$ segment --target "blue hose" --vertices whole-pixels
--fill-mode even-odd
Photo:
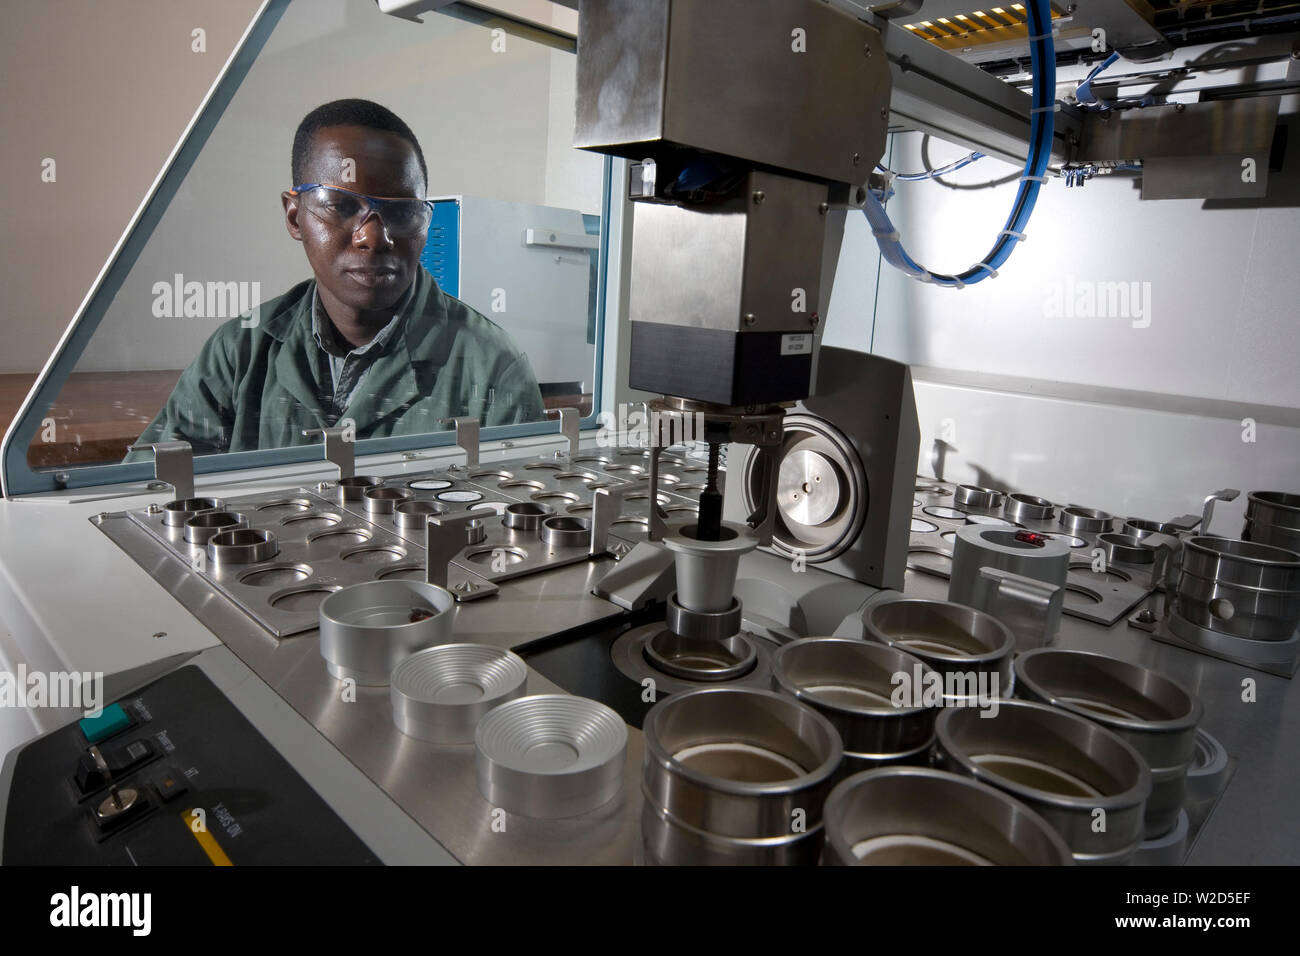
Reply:
[[[902,246],[899,235],[879,199],[869,190],[863,209],[885,261],[916,279],[942,286],[960,288],[997,274],[997,269],[1008,259],[1016,244],[1024,239],[1024,228],[1032,213],[1040,187],[1044,181],[1054,133],[1055,54],[1048,0],[1029,0],[1027,5],[1030,35],[1031,68],[1033,73],[1032,104],[1030,124],[1030,149],[1012,210],[987,256],[964,271],[955,275],[933,273],[914,261]]]
[[[1079,107],[1103,110],[1109,109],[1110,105],[1099,99],[1092,92],[1091,85],[1094,79],[1118,60],[1120,55],[1116,52],[1112,52],[1103,62],[1094,68],[1076,90],[1075,97]]]

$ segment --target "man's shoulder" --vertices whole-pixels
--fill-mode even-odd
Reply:
[[[416,337],[421,343],[431,347],[443,328],[452,335],[462,347],[472,346],[482,349],[507,353],[511,357],[518,355],[518,350],[508,333],[499,325],[461,300],[447,293],[431,283],[432,287],[422,315],[429,320],[423,324]]]
[[[311,304],[311,279],[297,284],[281,295],[256,305],[249,311],[220,325],[209,338],[209,347],[220,348],[225,351],[269,345],[274,341],[283,341],[293,328],[295,320],[299,318]]]

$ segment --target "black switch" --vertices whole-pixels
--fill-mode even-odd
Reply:
[[[112,779],[121,777],[152,758],[156,753],[154,746],[147,740],[135,740],[111,750],[93,746],[79,757],[75,778],[76,783],[83,794],[99,789],[108,784]]]
[[[152,782],[159,795],[164,802],[170,801],[187,792],[188,786],[184,776],[170,766],[152,776]]]
[[[130,771],[151,758],[155,753],[155,748],[148,740],[135,740],[106,753],[105,758],[109,768],[114,776],[119,776]]]
[[[88,793],[104,786],[108,780],[107,768],[98,761],[89,751],[79,757],[75,778],[76,782],[82,793]]]

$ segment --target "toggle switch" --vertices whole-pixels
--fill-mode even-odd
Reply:
[[[112,829],[127,821],[147,808],[148,803],[140,790],[133,787],[118,788],[114,786],[110,792],[93,811],[92,816],[96,825],[103,829]]]
[[[83,793],[89,793],[111,783],[113,778],[128,773],[156,756],[156,748],[147,740],[135,740],[109,751],[103,751],[97,745],[93,745],[80,756],[75,776],[76,783]]]

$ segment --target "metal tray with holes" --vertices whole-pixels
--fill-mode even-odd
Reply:
[[[1150,594],[1150,565],[1135,565],[1114,561],[1105,563],[1104,570],[1092,570],[1098,535],[1123,523],[1119,517],[1101,518],[1096,511],[1052,503],[1051,517],[1010,519],[1006,499],[991,508],[955,500],[956,484],[918,477],[915,490],[907,567],[912,570],[949,579],[956,530],[968,524],[994,524],[1023,529],[1066,541],[1072,548],[1070,569],[1067,574],[1063,612],[1072,616],[1108,626],[1118,621]],[[1072,519],[1091,525],[1103,524],[1101,531],[1067,530],[1060,524],[1060,516],[1069,507]],[[1045,501],[1021,496],[1028,501]]]
[[[129,517],[278,638],[317,628],[319,604],[327,595],[348,585],[378,579],[415,567],[423,580],[423,548],[417,553],[398,536],[303,488],[227,499],[224,509],[247,516],[249,529],[273,534],[278,551],[268,559],[247,563],[210,562],[207,548],[184,541],[183,529],[164,526],[161,516],[146,509],[129,512]]]
[[[384,491],[368,499],[358,482],[351,483],[347,496],[335,483],[226,499],[222,510],[245,515],[249,532],[273,535],[277,551],[271,558],[243,563],[209,562],[207,546],[186,542],[183,527],[165,526],[162,513],[140,508],[127,516],[277,638],[316,629],[320,602],[331,593],[349,585],[385,578],[425,579],[425,528],[418,512],[409,527],[399,525],[399,509],[408,502],[427,503],[450,514],[476,507],[534,501],[554,508],[556,515],[588,520],[596,488],[620,485],[642,474],[643,452],[612,448],[603,454],[541,458],[386,477],[371,487]],[[484,510],[485,541],[466,547],[451,563],[462,571],[448,582],[462,599],[486,596],[495,591],[492,582],[585,560],[590,545],[550,546],[537,533],[506,529],[495,509]],[[619,556],[648,534],[648,490],[629,495],[611,528],[612,550]],[[681,492],[661,490],[659,500],[670,520],[693,520],[698,511],[698,492],[688,487]],[[682,483],[677,472],[691,459],[665,454],[667,488]],[[473,587],[457,591],[467,580]]]

